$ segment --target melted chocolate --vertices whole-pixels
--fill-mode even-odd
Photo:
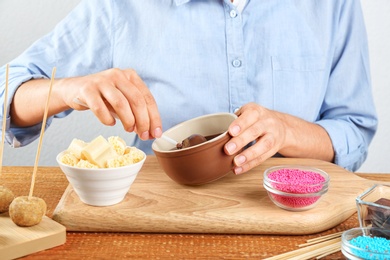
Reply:
[[[176,148],[173,148],[173,150],[186,148],[194,146],[210,140],[220,135],[221,133],[217,134],[207,136],[203,136],[198,134],[194,134],[188,137],[181,142],[176,145]]]

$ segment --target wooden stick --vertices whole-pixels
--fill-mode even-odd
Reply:
[[[2,128],[2,136],[0,146],[0,176],[2,172],[3,156],[4,147],[5,139],[6,120],[7,118],[7,109],[8,91],[9,72],[9,64],[6,65],[5,84],[4,103],[3,111]]]
[[[302,246],[309,245],[309,243],[316,242],[320,242],[333,238],[338,237],[342,235],[343,231],[339,232],[323,236],[317,237],[318,238],[308,239],[306,242],[308,243],[299,245],[300,247]]]
[[[337,247],[336,247],[332,250],[328,251],[328,252],[323,254],[316,257],[317,260],[325,257],[329,255],[337,252],[341,250],[341,244]]]
[[[304,260],[311,259],[316,256],[325,254],[330,251],[337,249],[337,248],[340,249],[341,245],[341,239],[337,239],[338,241],[338,242],[323,246],[320,247],[310,251],[291,258],[288,259],[291,260]]]
[[[279,255],[264,259],[265,260],[282,260],[293,259],[293,257],[298,257],[304,255],[305,255],[314,251],[317,255],[319,253],[322,254],[326,252],[326,251],[322,251],[321,249],[325,247],[327,251],[328,249],[327,246],[331,245],[335,245],[339,246],[341,241],[341,238],[336,238],[328,240],[327,241],[304,247],[296,250],[284,253]],[[298,259],[305,259],[303,258],[295,258]],[[312,257],[317,256],[315,255],[310,256]]]
[[[49,91],[46,102],[43,119],[39,141],[34,166],[32,178],[29,195],[28,199],[30,200],[32,197],[36,177],[37,169],[38,164],[39,160],[43,137],[46,126],[47,117],[49,105],[52,89],[53,84],[56,70],[55,66],[52,71],[51,79],[50,84]]]

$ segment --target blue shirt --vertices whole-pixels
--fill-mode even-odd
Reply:
[[[336,163],[350,170],[356,170],[366,159],[368,147],[376,131],[377,121],[371,90],[367,40],[360,2],[355,0],[330,1],[326,0],[311,1],[275,0],[269,1],[249,0],[241,14],[229,0],[219,1],[181,0],[108,1],[86,0],[80,3],[52,32],[36,42],[32,46],[10,63],[10,87],[8,99],[10,103],[16,89],[24,82],[33,78],[49,78],[53,67],[57,67],[56,78],[86,75],[115,67],[135,69],[148,86],[156,99],[165,129],[190,118],[214,112],[231,112],[249,102],[255,102],[270,109],[287,113],[318,124],[325,128],[333,142]],[[7,141],[13,146],[24,146],[39,137],[41,125],[25,128],[18,128],[9,123],[7,127]],[[151,154],[151,141],[142,141],[136,138],[135,145]],[[72,111],[67,111],[54,117],[63,117]],[[0,82],[3,87],[5,77],[1,74]],[[4,97],[4,87],[1,88],[1,101]],[[50,117],[48,125],[53,121]]]

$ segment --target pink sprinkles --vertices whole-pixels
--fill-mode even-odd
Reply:
[[[283,168],[272,172],[268,174],[268,178],[273,181],[277,183],[273,183],[273,187],[281,191],[291,193],[297,193],[301,194],[317,192],[321,190],[324,182],[325,182],[325,178],[320,174],[315,172],[304,170]]]
[[[289,168],[283,168],[274,171],[268,174],[268,177],[271,182],[273,187],[278,190],[284,192],[297,194],[301,194],[314,193],[321,191],[326,180],[322,175],[316,172],[305,170]],[[317,201],[321,196],[307,197],[296,197],[286,196],[275,194],[271,194],[274,200],[283,205],[288,207],[295,208],[300,208],[305,207],[311,205]]]

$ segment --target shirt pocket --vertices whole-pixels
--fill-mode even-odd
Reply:
[[[322,56],[271,56],[272,64],[273,98],[273,109],[294,115],[309,121],[313,121],[317,119],[325,95],[327,82],[326,72],[326,59]]]

